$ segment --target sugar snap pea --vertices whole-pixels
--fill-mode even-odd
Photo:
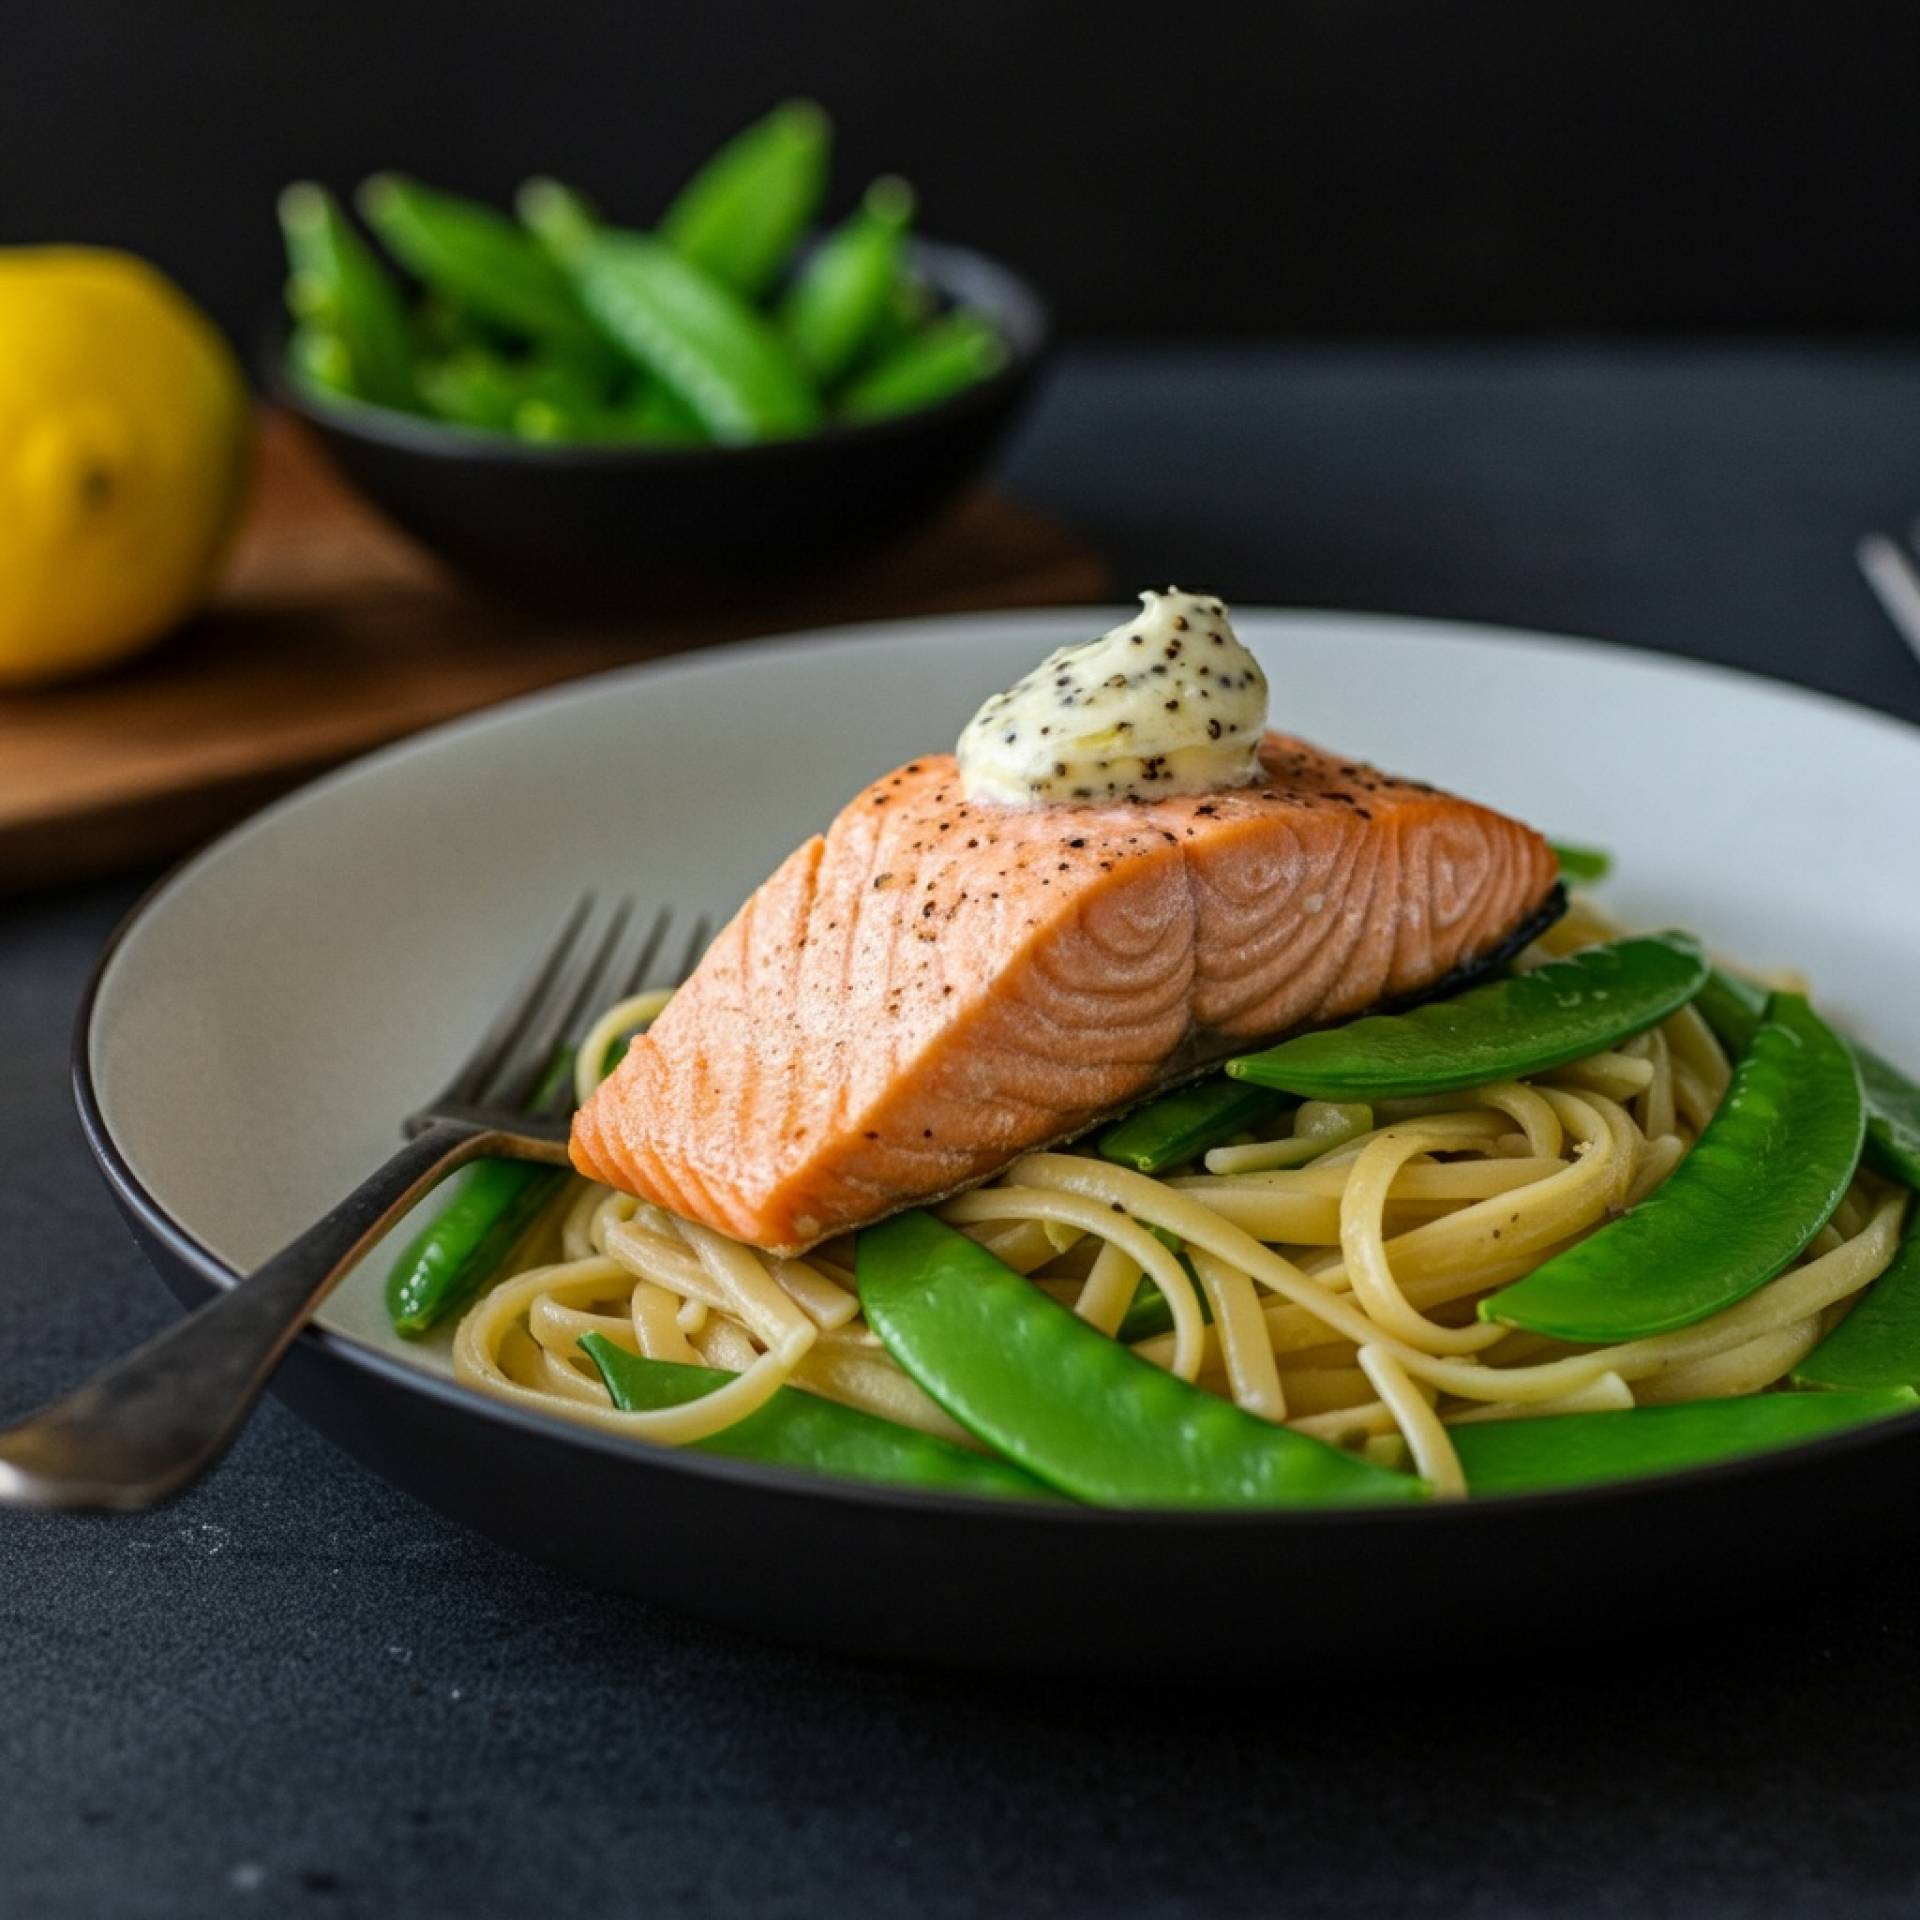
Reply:
[[[1002,1498],[1053,1499],[1050,1490],[1017,1468],[881,1417],[833,1402],[801,1389],[783,1387],[751,1415],[693,1444],[701,1452],[890,1485]],[[588,1333],[579,1344],[595,1364],[616,1406],[627,1411],[652,1410],[685,1404],[727,1385],[735,1376],[724,1371],[634,1356],[597,1333]]]
[[[278,211],[291,272],[287,299],[298,321],[323,327],[346,353],[353,396],[378,405],[411,410],[418,404],[412,373],[413,343],[410,322],[397,285],[332,196],[319,186],[304,181],[288,187],[279,198]]]
[[[1662,1184],[1630,1211],[1480,1304],[1479,1316],[1571,1341],[1604,1343],[1632,1339],[1691,1324],[1738,1302],[1780,1273],[1821,1229],[1845,1192],[1859,1161],[1865,1118],[1858,1070],[1844,1043],[1816,1016],[1801,995],[1776,994],[1735,1070],[1728,1091],[1689,1154]]]
[[[598,211],[581,192],[559,181],[542,175],[525,181],[515,194],[515,210],[522,224],[533,234],[556,264],[568,269],[603,223]]]
[[[808,381],[779,334],[733,292],[658,240],[636,234],[607,232],[595,236],[580,252],[575,273],[586,305],[630,355],[683,399],[715,439],[729,444],[805,433],[819,421],[819,406]]]
[[[900,1365],[948,1412],[996,1450],[1060,1492],[1104,1506],[1277,1508],[1419,1499],[1426,1485],[1267,1422],[1151,1366],[1086,1324],[971,1240],[917,1210],[860,1233],[856,1253],[858,1286],[867,1321]]]
[[[484,346],[468,346],[421,361],[416,375],[425,404],[440,419],[482,430],[527,432],[529,416],[553,421],[547,437],[557,430],[571,437],[585,437],[605,407],[602,386],[572,355],[509,357]]]
[[[1562,843],[1553,843],[1553,850],[1558,861],[1561,879],[1568,884],[1592,885],[1604,880],[1611,871],[1612,857],[1603,850]]]
[[[427,286],[478,314],[529,339],[571,351],[590,364],[605,368],[614,364],[609,346],[583,309],[569,279],[535,237],[497,211],[478,202],[434,190],[398,173],[385,173],[365,181],[358,196],[362,212],[396,258]]]
[[[1920,1396],[1905,1386],[1886,1389],[1804,1393],[1782,1392],[1619,1410],[1456,1425],[1449,1429],[1472,1495],[1538,1491],[1673,1472],[1793,1444],[1920,1407]]]
[[[895,284],[914,207],[913,190],[896,176],[886,176],[870,185],[859,208],[821,243],[796,276],[777,309],[780,327],[799,361],[822,387],[832,385],[854,365],[882,322]]]
[[[979,314],[962,309],[932,320],[889,355],[859,374],[840,395],[839,410],[850,421],[883,418],[932,406],[995,374],[1005,363],[1008,349],[997,330]]]
[[[1296,1104],[1289,1096],[1221,1076],[1176,1090],[1143,1105],[1097,1135],[1096,1148],[1104,1158],[1151,1175],[1195,1157]]]
[[[1690,935],[1672,932],[1594,946],[1520,975],[1492,982],[1398,1015],[1375,1015],[1282,1042],[1271,1049],[1227,1062],[1233,1077],[1329,1101],[1364,1100],[1448,1092],[1546,1070],[1603,1050],[1657,1023],[1692,998],[1707,977],[1706,964]]]
[[[732,138],[683,187],[659,221],[659,236],[685,260],[751,301],[766,293],[817,215],[826,184],[832,128],[822,108],[809,100],[788,101]]]
[[[1920,1386],[1920,1230],[1920,1206],[1910,1211],[1904,1235],[1892,1261],[1842,1321],[1793,1370],[1793,1381],[1800,1386],[1839,1388]]]
[[[1865,1158],[1872,1168],[1920,1192],[1920,1085],[1878,1053],[1858,1042],[1848,1042],[1859,1066],[1867,1112]],[[1697,1001],[1699,1010],[1728,1051],[1737,1053],[1747,1045],[1762,1016],[1766,1002],[1766,990],[1723,968],[1714,968]]]
[[[307,390],[329,398],[351,400],[358,398],[351,353],[339,335],[323,323],[307,322],[297,325],[289,335],[286,352],[288,368],[294,379]]]

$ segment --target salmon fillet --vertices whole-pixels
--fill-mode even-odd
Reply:
[[[984,1179],[1020,1153],[1061,1140],[1221,1058],[1419,991],[1504,948],[1555,893],[1557,859],[1537,832],[1494,811],[1271,733],[1262,742],[1263,785],[1147,803],[1015,810],[966,802],[952,756],[927,755],[878,780],[785,861],[742,907],[661,1016],[575,1117],[570,1154],[580,1172],[765,1250],[789,1252]]]

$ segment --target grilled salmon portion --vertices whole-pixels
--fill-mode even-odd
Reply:
[[[927,755],[878,780],[786,861],[727,925],[686,985],[575,1118],[570,1154],[582,1173],[765,1250],[790,1252],[981,1180],[1019,1154],[1064,1139],[1215,1060],[1419,991],[1505,950],[1555,894],[1557,859],[1537,832],[1492,810],[1268,733],[1260,786],[1133,804],[1012,809],[966,802],[951,755]]]

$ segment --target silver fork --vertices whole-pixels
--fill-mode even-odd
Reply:
[[[1881,606],[1916,658],[1920,658],[1920,571],[1895,540],[1883,533],[1871,532],[1862,537],[1855,548],[1856,563]],[[1920,550],[1920,522],[1916,522],[1908,537]]]
[[[483,1155],[565,1164],[572,1095],[570,1075],[543,1101],[536,1098],[564,1044],[578,1041],[605,1006],[645,986],[666,944],[672,914],[664,908],[639,930],[630,900],[603,912],[589,894],[571,909],[560,932],[443,1091],[404,1121],[406,1144],[335,1207],[260,1268],[79,1388],[0,1433],[0,1505],[131,1510],[154,1506],[186,1487],[219,1457],[239,1429],[288,1346],[344,1273],[405,1210],[454,1168]],[[695,921],[672,981],[684,979],[706,943],[707,921]]]

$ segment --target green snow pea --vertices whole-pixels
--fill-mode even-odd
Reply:
[[[1848,1314],[1793,1371],[1792,1380],[1803,1387],[1856,1388],[1920,1385],[1920,1230],[1920,1208],[1909,1215],[1905,1234],[1891,1264],[1870,1286]]]
[[[608,344],[583,309],[571,283],[536,237],[496,210],[477,202],[426,187],[405,176],[388,172],[366,180],[358,196],[362,212],[396,258],[423,283],[448,300],[533,341],[568,350],[591,365],[609,369],[614,360]]]
[[[1164,1294],[1150,1278],[1143,1277],[1114,1336],[1123,1345],[1131,1345],[1171,1330],[1174,1323],[1171,1309]],[[1183,1269],[1194,1286],[1203,1323],[1211,1324],[1213,1318],[1211,1302],[1182,1243],[1172,1236],[1160,1234],[1163,1239],[1168,1239]]]
[[[786,102],[726,142],[681,189],[660,220],[658,234],[683,259],[751,301],[767,291],[816,217],[825,190],[831,142],[831,123],[821,108],[810,100]]]
[[[386,1300],[391,1323],[402,1337],[416,1340],[470,1301],[497,1272],[510,1251],[565,1182],[566,1171],[532,1162],[487,1159],[475,1162],[462,1181],[458,1193],[405,1248],[388,1273]]]
[[[716,441],[735,443],[803,434],[818,423],[820,406],[791,351],[770,324],[730,290],[658,240],[637,234],[608,232],[597,235],[581,249],[575,272],[586,306],[631,356],[683,399]]]
[[[411,410],[418,404],[413,379],[413,334],[399,287],[331,195],[316,184],[304,182],[287,187],[278,200],[278,213],[290,267],[287,301],[299,322],[323,328],[345,351],[352,397],[375,404]],[[338,379],[329,377],[322,391],[342,391]],[[296,375],[307,371],[304,361],[294,362]]]
[[[893,293],[914,208],[914,193],[904,180],[887,175],[870,185],[859,208],[818,246],[787,290],[777,311],[781,329],[801,364],[824,387],[836,381],[856,362],[881,323]]]
[[[1920,1192],[1920,1085],[1882,1056],[1855,1041],[1849,1044],[1859,1066],[1867,1110],[1866,1160],[1875,1170]],[[1767,999],[1765,990],[1724,969],[1714,968],[1697,1001],[1699,1011],[1730,1053],[1742,1050],[1759,1024]]]
[[[451,1312],[465,1306],[497,1272],[515,1245],[568,1178],[566,1170],[526,1161],[482,1159],[473,1163],[460,1178],[454,1198],[410,1241],[389,1269],[385,1298],[392,1325],[405,1338],[421,1338]],[[536,1107],[546,1102],[573,1071],[574,1053],[563,1049],[554,1059],[533,1098]],[[602,1075],[615,1064],[610,1050]]]
[[[1372,1016],[1284,1041],[1270,1050],[1228,1061],[1227,1072],[1236,1078],[1332,1102],[1446,1093],[1547,1070],[1605,1049],[1659,1022],[1693,997],[1707,976],[1707,966],[1690,935],[1672,932],[1603,944],[1400,1014]]]
[[[830,1401],[802,1389],[783,1387],[751,1415],[691,1445],[701,1452],[890,1485],[984,1496],[1052,1500],[1050,1490],[1014,1467],[884,1418]],[[616,1406],[625,1411],[653,1410],[686,1404],[726,1385],[737,1376],[723,1371],[636,1356],[591,1332],[579,1342],[600,1373]]]
[[[1530,1492],[1673,1472],[1785,1446],[1920,1407],[1920,1395],[1904,1387],[1812,1393],[1779,1392],[1612,1411],[1460,1424],[1448,1428],[1472,1495]]]
[[[978,1245],[919,1210],[861,1232],[855,1252],[859,1291],[867,1321],[902,1367],[955,1418],[1003,1455],[1058,1490],[1094,1504],[1119,1507],[1278,1508],[1419,1499],[1425,1483],[1266,1422],[1141,1360],[1082,1321]]]
[[[1558,862],[1561,879],[1568,884],[1592,885],[1604,880],[1611,871],[1612,858],[1605,850],[1587,848],[1563,843],[1551,843]]]
[[[1178,1089],[1138,1108],[1097,1134],[1095,1144],[1102,1157],[1150,1175],[1191,1159],[1296,1104],[1288,1096],[1220,1076]]]
[[[1823,1226],[1853,1178],[1866,1123],[1859,1074],[1847,1047],[1798,995],[1776,994],[1735,1070],[1728,1092],[1687,1157],[1653,1193],[1619,1218],[1480,1304],[1479,1316],[1573,1341],[1603,1343],[1632,1339],[1695,1323],[1739,1301],[1782,1272]]]
[[[869,420],[893,416],[931,406],[993,375],[1006,363],[1007,347],[997,330],[983,315],[960,309],[937,318],[856,377],[839,397],[839,412],[850,420]]]

